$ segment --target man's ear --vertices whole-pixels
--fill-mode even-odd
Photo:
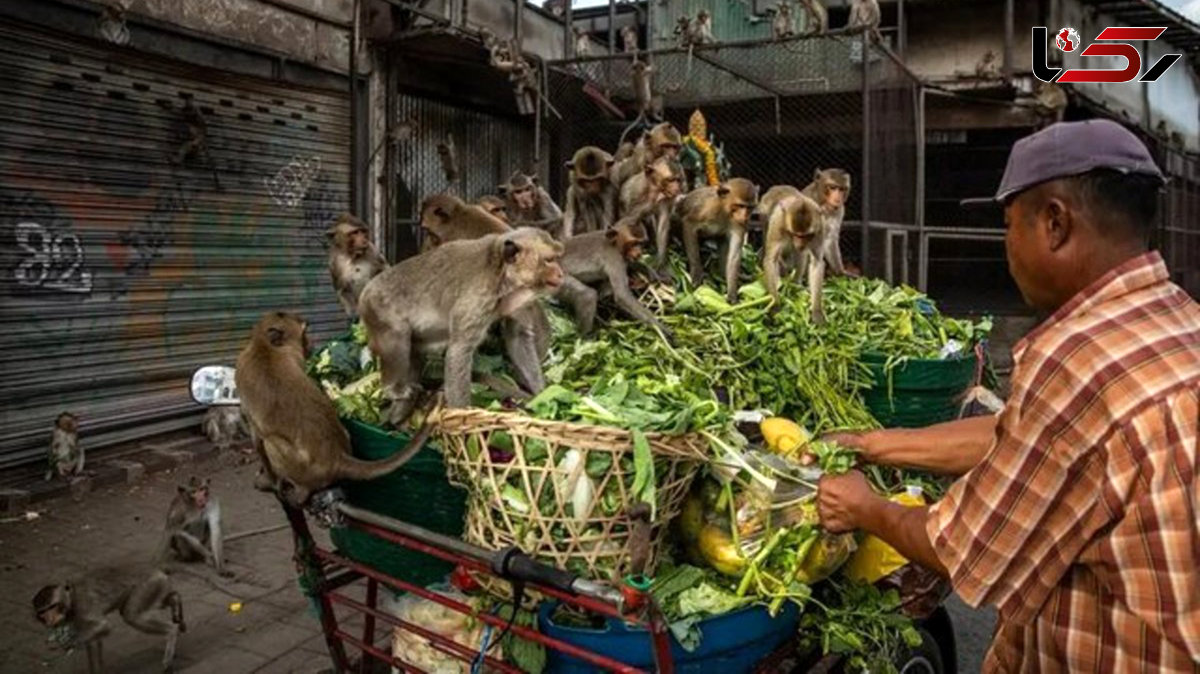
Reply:
[[[1057,251],[1067,243],[1073,233],[1073,213],[1060,198],[1050,198],[1044,206],[1046,235],[1051,251]]]

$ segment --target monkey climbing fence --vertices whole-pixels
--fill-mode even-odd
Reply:
[[[920,83],[889,50],[875,45],[864,45],[861,35],[834,32],[823,35],[642,52],[636,58],[652,64],[654,94],[661,98],[662,116],[686,134],[695,111],[701,111],[714,152],[728,161],[731,176],[748,178],[764,189],[775,184],[806,185],[816,168],[840,167],[851,172],[854,184],[841,241],[846,256],[863,266],[864,253],[875,274],[894,267],[883,255],[890,250],[899,268],[908,268],[907,232],[918,227],[922,200]],[[636,139],[637,104],[633,86],[633,54],[582,57],[549,63],[545,128],[552,194],[563,194],[567,177],[563,165],[578,146],[595,145],[614,152],[622,135]],[[870,222],[870,246],[862,246],[863,220]]]

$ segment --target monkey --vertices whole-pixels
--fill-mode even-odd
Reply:
[[[654,70],[653,66],[643,61],[634,61],[631,66],[632,82],[637,108],[638,119],[647,119],[653,112],[654,98],[652,81]]]
[[[799,258],[798,268],[801,275],[808,272],[812,320],[817,323],[824,323],[821,295],[826,261],[820,257],[825,251],[827,231],[827,218],[816,202],[792,186],[776,186],[768,190],[762,201],[774,203],[768,210],[763,265],[765,286],[775,303],[775,310],[779,307],[779,291],[781,268],[788,261],[784,258]]]
[[[727,299],[731,304],[737,301],[738,277],[741,261],[741,250],[745,240],[751,212],[755,209],[758,199],[758,187],[748,180],[740,178],[731,178],[719,186],[705,186],[694,190],[683,197],[674,208],[673,217],[679,224],[685,246],[692,285],[699,285],[704,279],[704,269],[700,255],[700,236],[725,236],[723,255],[725,259],[725,278],[727,286]]]
[[[1063,87],[1054,83],[1040,83],[1035,92],[1035,100],[1044,125],[1056,122],[1062,121],[1069,103],[1069,99]]]
[[[693,43],[691,42],[692,32],[691,20],[688,16],[684,15],[678,18],[673,33],[676,39],[678,48],[684,48],[688,47]]]
[[[218,191],[222,189],[217,171],[209,150],[207,122],[202,113],[194,106],[192,101],[188,98],[181,111],[187,130],[188,138],[181,145],[172,159],[172,163],[178,165],[190,160],[195,159],[211,171],[215,187]]]
[[[364,461],[351,456],[349,434],[339,420],[333,403],[304,369],[310,345],[306,321],[294,314],[274,310],[264,315],[253,328],[248,343],[238,356],[235,376],[237,389],[264,464],[255,486],[262,489],[270,485],[293,507],[302,507],[313,492],[323,489],[340,480],[370,480],[392,472],[411,458],[424,444],[430,433],[429,426],[422,427],[403,450],[388,458],[376,461]],[[380,287],[376,279],[386,278],[396,267],[391,267],[369,282],[360,299],[360,308],[368,325],[374,316],[370,289]],[[386,352],[373,347],[371,351],[383,357]],[[451,265],[441,269],[457,269]]]
[[[51,439],[48,451],[48,468],[44,477],[44,481],[49,481],[56,476],[66,478],[82,474],[84,469],[85,461],[85,452],[78,440],[78,419],[71,412],[63,412],[57,417],[52,430]]]
[[[823,33],[828,31],[828,11],[822,0],[799,0],[803,7],[806,18],[806,32],[809,34]]]
[[[573,28],[575,56],[579,57],[588,56],[591,50],[591,41],[590,37],[586,32],[575,26]]]
[[[370,240],[366,223],[351,214],[344,212],[325,233],[330,241],[328,267],[333,285],[339,300],[347,316],[353,319],[357,314],[357,300],[362,290],[370,279],[387,268],[388,264]]]
[[[689,29],[688,45],[703,45],[712,44],[716,42],[714,35],[711,16],[707,10],[701,9],[697,14]]]
[[[481,208],[489,214],[508,225],[512,225],[507,209],[507,203],[505,199],[491,194],[487,194],[482,196],[477,200],[475,205]]]
[[[489,234],[509,232],[511,228],[506,222],[488,212],[480,206],[467,204],[457,197],[449,194],[437,194],[426,198],[422,203],[420,224],[424,237],[422,253],[449,241],[478,238]]]
[[[206,412],[202,425],[203,432],[214,445],[221,449],[226,449],[238,441],[249,437],[249,430],[240,408],[236,405],[226,405],[211,405]]]
[[[99,38],[116,45],[125,46],[130,42],[130,32],[127,26],[125,17],[127,8],[120,3],[113,3],[104,6],[97,20],[96,31]]]
[[[531,302],[509,315],[499,319],[504,347],[512,363],[518,383],[531,393],[539,393],[545,386],[540,365],[548,352],[551,332],[548,318],[539,302]],[[446,195],[437,195],[426,200],[427,207],[423,208],[422,226],[427,234],[425,252],[447,242],[476,239],[491,234],[502,234],[514,231],[511,226],[480,217],[477,211]],[[581,284],[568,276],[563,281],[575,296],[582,296]]]
[[[419,391],[419,370],[415,366],[424,354],[444,352],[445,403],[451,407],[464,407],[470,404],[471,367],[475,351],[497,319],[512,316],[538,297],[555,292],[565,278],[559,262],[564,247],[543,230],[525,227],[502,234],[491,234],[478,239],[447,242],[425,253],[402,261],[370,281],[359,302],[371,350],[380,359],[383,390],[392,403],[387,414],[394,425],[408,417]],[[525,363],[540,373],[541,362]]]
[[[594,146],[586,146],[577,150],[565,167],[570,171],[561,236],[565,241],[575,234],[607,229],[615,220],[617,188],[609,178],[614,162],[612,155]]]
[[[626,25],[621,28],[620,34],[622,45],[622,51],[625,53],[637,54],[639,50],[639,39],[637,29],[634,25]]]
[[[1000,77],[999,66],[996,54],[993,50],[988,49],[976,64],[975,69],[975,76],[982,79],[990,79]]]
[[[672,209],[683,192],[684,171],[679,162],[666,155],[648,166],[642,173],[634,175],[622,185],[620,195],[621,215],[625,216],[635,212],[643,213],[642,217],[652,219],[656,248],[656,267],[661,269],[665,262],[665,256],[669,241]]]
[[[107,567],[90,570],[64,582],[44,586],[34,596],[32,600],[35,618],[50,631],[50,641],[64,650],[72,650],[81,645],[86,646],[89,674],[98,674],[103,671],[103,640],[112,630],[107,614],[117,611],[126,624],[145,634],[166,635],[162,666],[168,672],[173,662],[178,635],[186,631],[181,597],[174,589],[168,576],[159,568],[147,573],[138,569]],[[158,614],[162,609],[169,609],[169,620]]]
[[[514,226],[525,226],[536,227],[547,231],[561,241],[562,231],[563,213],[543,187],[539,184],[536,176],[525,174],[517,170],[510,177],[507,183],[498,186],[498,191],[504,198]]]
[[[634,319],[658,329],[670,339],[671,333],[630,291],[627,266],[640,260],[648,236],[642,223],[643,211],[635,211],[604,231],[591,232],[575,236],[565,242],[562,263],[564,270],[570,277],[588,285],[599,284],[604,292],[611,291],[614,300],[619,308]],[[555,297],[573,306],[582,334],[591,333],[596,308],[597,293],[585,285],[587,292],[579,292],[578,287],[563,285]]]
[[[539,95],[538,71],[524,58],[515,42],[499,40],[490,30],[484,28],[479,31],[484,47],[489,51],[489,64],[494,68],[508,74],[510,83],[512,84],[519,114],[528,115],[536,112],[536,102]]]
[[[181,561],[187,562],[201,560],[213,565],[219,575],[233,576],[224,566],[220,503],[216,496],[211,494],[210,480],[192,476],[186,485],[178,485],[176,494],[169,505],[163,538],[156,555],[156,563],[165,563],[172,554]]]
[[[543,9],[550,12],[554,17],[562,17],[565,13],[565,6],[569,0],[546,0],[543,6]]]
[[[850,0],[850,10],[847,29],[858,29],[869,32],[870,36],[877,42],[880,38],[879,27],[881,19],[881,11],[877,0]]]
[[[776,40],[796,36],[795,20],[789,0],[781,0],[776,4],[775,15],[771,23],[772,31],[772,37]]]
[[[456,185],[460,177],[456,149],[453,137],[450,133],[447,133],[443,142],[437,145],[437,150],[441,166],[448,185],[452,186]]]
[[[372,151],[366,163],[368,165],[373,163],[379,151],[387,144],[393,147],[412,141],[417,136],[417,129],[418,119],[415,114],[410,114],[407,119],[399,122],[388,132],[385,138],[381,139]]]
[[[818,204],[825,216],[825,232],[823,241],[824,245],[820,257],[836,275],[846,275],[846,269],[841,256],[839,242],[841,229],[845,214],[845,205],[851,191],[851,178],[849,173],[841,169],[815,169],[813,181],[802,190],[803,194]]]
[[[635,145],[625,144],[624,149],[617,151],[622,157],[615,165],[611,172],[611,182],[618,187],[633,176],[643,172],[647,166],[664,157],[672,160],[677,159],[682,147],[682,139],[679,131],[670,122],[661,122],[643,133]]]

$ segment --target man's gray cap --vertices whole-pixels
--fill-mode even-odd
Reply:
[[[1006,200],[1031,187],[1050,180],[1082,174],[1097,169],[1106,169],[1152,176],[1165,184],[1165,179],[1146,147],[1133,133],[1118,123],[1106,118],[1071,122],[1058,122],[1017,141],[1011,150],[1003,177],[994,197],[966,199],[959,202],[964,206],[1002,205]]]

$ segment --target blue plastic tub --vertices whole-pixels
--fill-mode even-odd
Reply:
[[[765,606],[753,606],[698,622],[702,637],[701,642],[695,651],[688,653],[671,637],[672,654],[676,670],[682,674],[700,674],[710,672],[733,674],[751,672],[757,664],[797,634],[801,612],[795,604],[788,602],[775,618],[771,618]],[[545,601],[539,609],[539,629],[543,634],[638,668],[653,669],[653,653],[649,632],[641,628],[629,628],[620,620],[610,618],[605,628],[600,629],[560,626],[550,620],[557,604]],[[547,674],[582,674],[594,672],[595,668],[575,658],[547,649]]]

